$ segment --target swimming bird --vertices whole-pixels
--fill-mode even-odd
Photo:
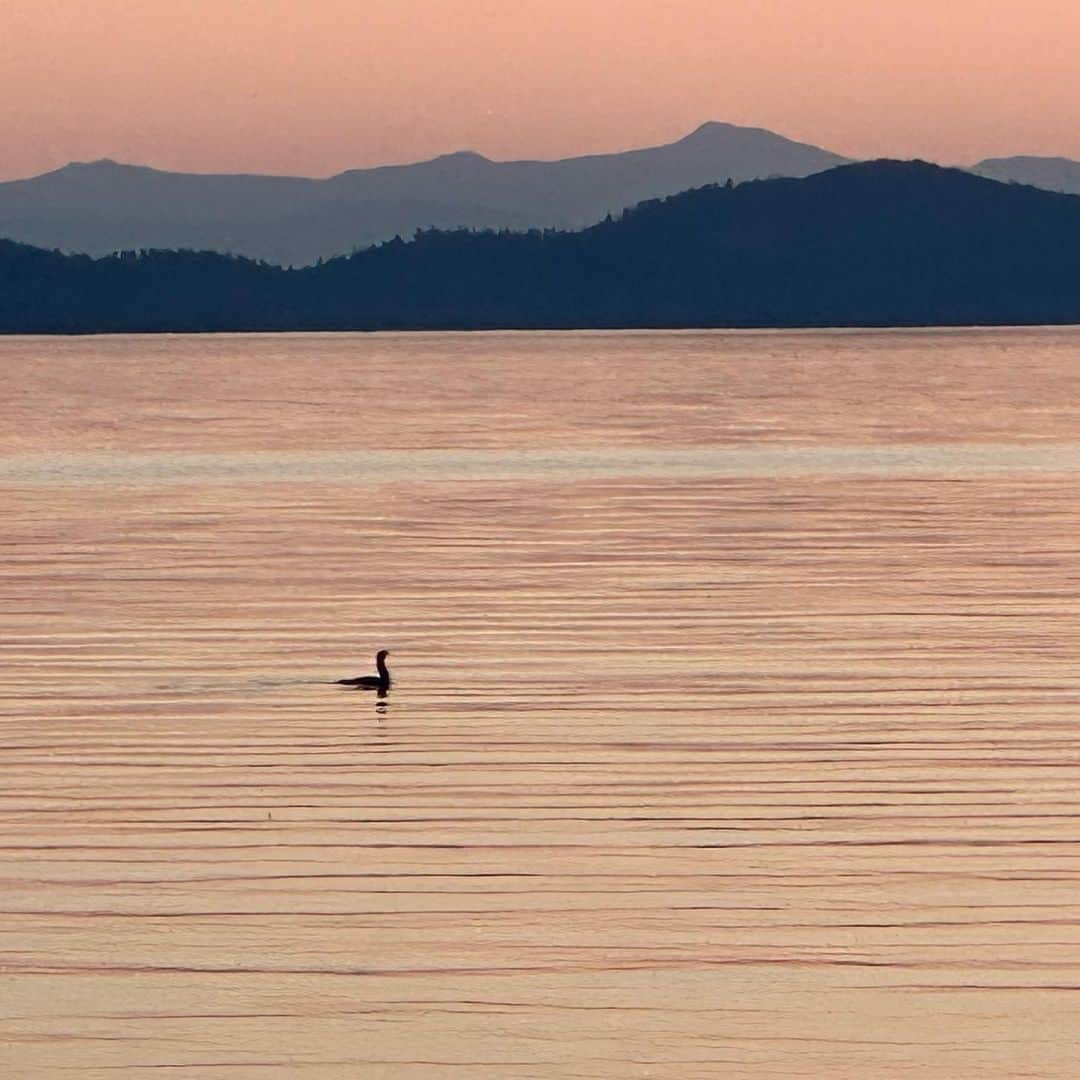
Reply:
[[[386,665],[386,658],[390,655],[388,650],[379,650],[376,656],[376,665],[378,674],[374,676],[361,676],[353,678],[337,680],[335,684],[354,687],[360,689],[375,689],[384,694],[391,687],[391,678],[389,670]]]

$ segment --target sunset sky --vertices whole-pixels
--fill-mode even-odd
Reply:
[[[28,176],[72,161],[107,157],[172,169],[325,175],[351,167],[416,160],[467,147],[495,158],[568,156],[672,141],[709,119],[763,127],[855,157],[919,156],[952,164],[1020,153],[1080,157],[1080,4],[1075,0],[347,0],[1,0],[0,16],[0,178]]]

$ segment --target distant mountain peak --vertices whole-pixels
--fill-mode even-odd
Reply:
[[[446,170],[455,175],[467,177],[471,179],[492,169],[497,168],[497,164],[478,152],[469,150],[463,150],[440,155],[426,163],[428,169]],[[398,168],[409,168],[409,166],[399,166]]]
[[[765,138],[781,143],[787,143],[792,141],[785,136],[759,127],[745,126],[719,121],[711,120],[702,124],[678,141],[677,144],[712,141],[721,138],[729,138],[733,136],[738,136],[754,138]]]
[[[799,176],[843,164],[851,160],[817,147],[762,128],[744,126],[713,120],[705,123],[667,148],[705,160],[730,162],[741,174],[738,179],[748,179],[755,175]],[[740,163],[745,169],[738,170]]]
[[[90,161],[72,161],[62,169],[74,171],[81,170],[98,169],[103,170],[110,169],[137,168],[141,166],[126,165],[110,158],[102,158]]]
[[[440,162],[473,162],[487,164],[492,164],[491,160],[478,152],[471,150],[462,150],[440,155],[432,160]]]
[[[726,122],[711,120],[703,123],[693,130],[680,141],[685,141],[738,130],[759,130],[761,129],[742,128]]]
[[[1027,155],[1004,158],[987,159],[972,166],[972,172],[998,181],[1024,184],[1048,190],[1072,194],[1080,194],[1080,162],[1061,157],[1043,157]]]
[[[72,175],[81,176],[94,175],[101,176],[116,175],[149,174],[159,171],[148,166],[125,163],[109,158],[102,158],[91,161],[73,161],[57,169],[51,174],[44,175]]]
[[[446,153],[418,163],[381,166],[366,168],[349,169],[330,178],[331,183],[366,177],[375,174],[386,173],[399,174],[416,170],[429,171],[433,168],[447,167],[459,171],[470,168],[475,170],[497,165],[492,160],[475,151],[469,150],[463,150]]]

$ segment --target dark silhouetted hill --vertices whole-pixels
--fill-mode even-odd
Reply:
[[[0,328],[10,331],[65,331],[512,328],[879,326],[1080,323],[1080,198],[993,181],[924,163],[884,161],[846,166],[813,176],[698,189],[645,205],[580,232],[424,232],[411,242],[394,241],[317,266],[293,271],[212,254],[157,252],[96,260],[59,255],[8,243],[0,249]]]
[[[548,162],[494,162],[473,153],[450,154],[425,163],[350,171],[326,180],[246,175],[197,175],[173,173],[107,161],[71,165],[37,178],[0,184],[0,235],[43,247],[94,254],[137,248],[179,248],[237,253],[286,265],[303,265],[424,228],[476,228],[581,227],[647,199],[730,178],[737,181],[768,176],[802,176],[839,165],[843,158],[762,130],[710,122],[677,143],[656,148]]]

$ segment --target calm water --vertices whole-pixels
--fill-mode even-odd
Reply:
[[[933,333],[393,336],[1,340],[0,791],[0,1075],[17,1080],[174,1076],[202,1080],[441,1080],[695,1078],[1076,1078],[1080,1034],[1080,330]],[[390,647],[397,685],[384,703],[325,682],[368,669],[379,646]]]

